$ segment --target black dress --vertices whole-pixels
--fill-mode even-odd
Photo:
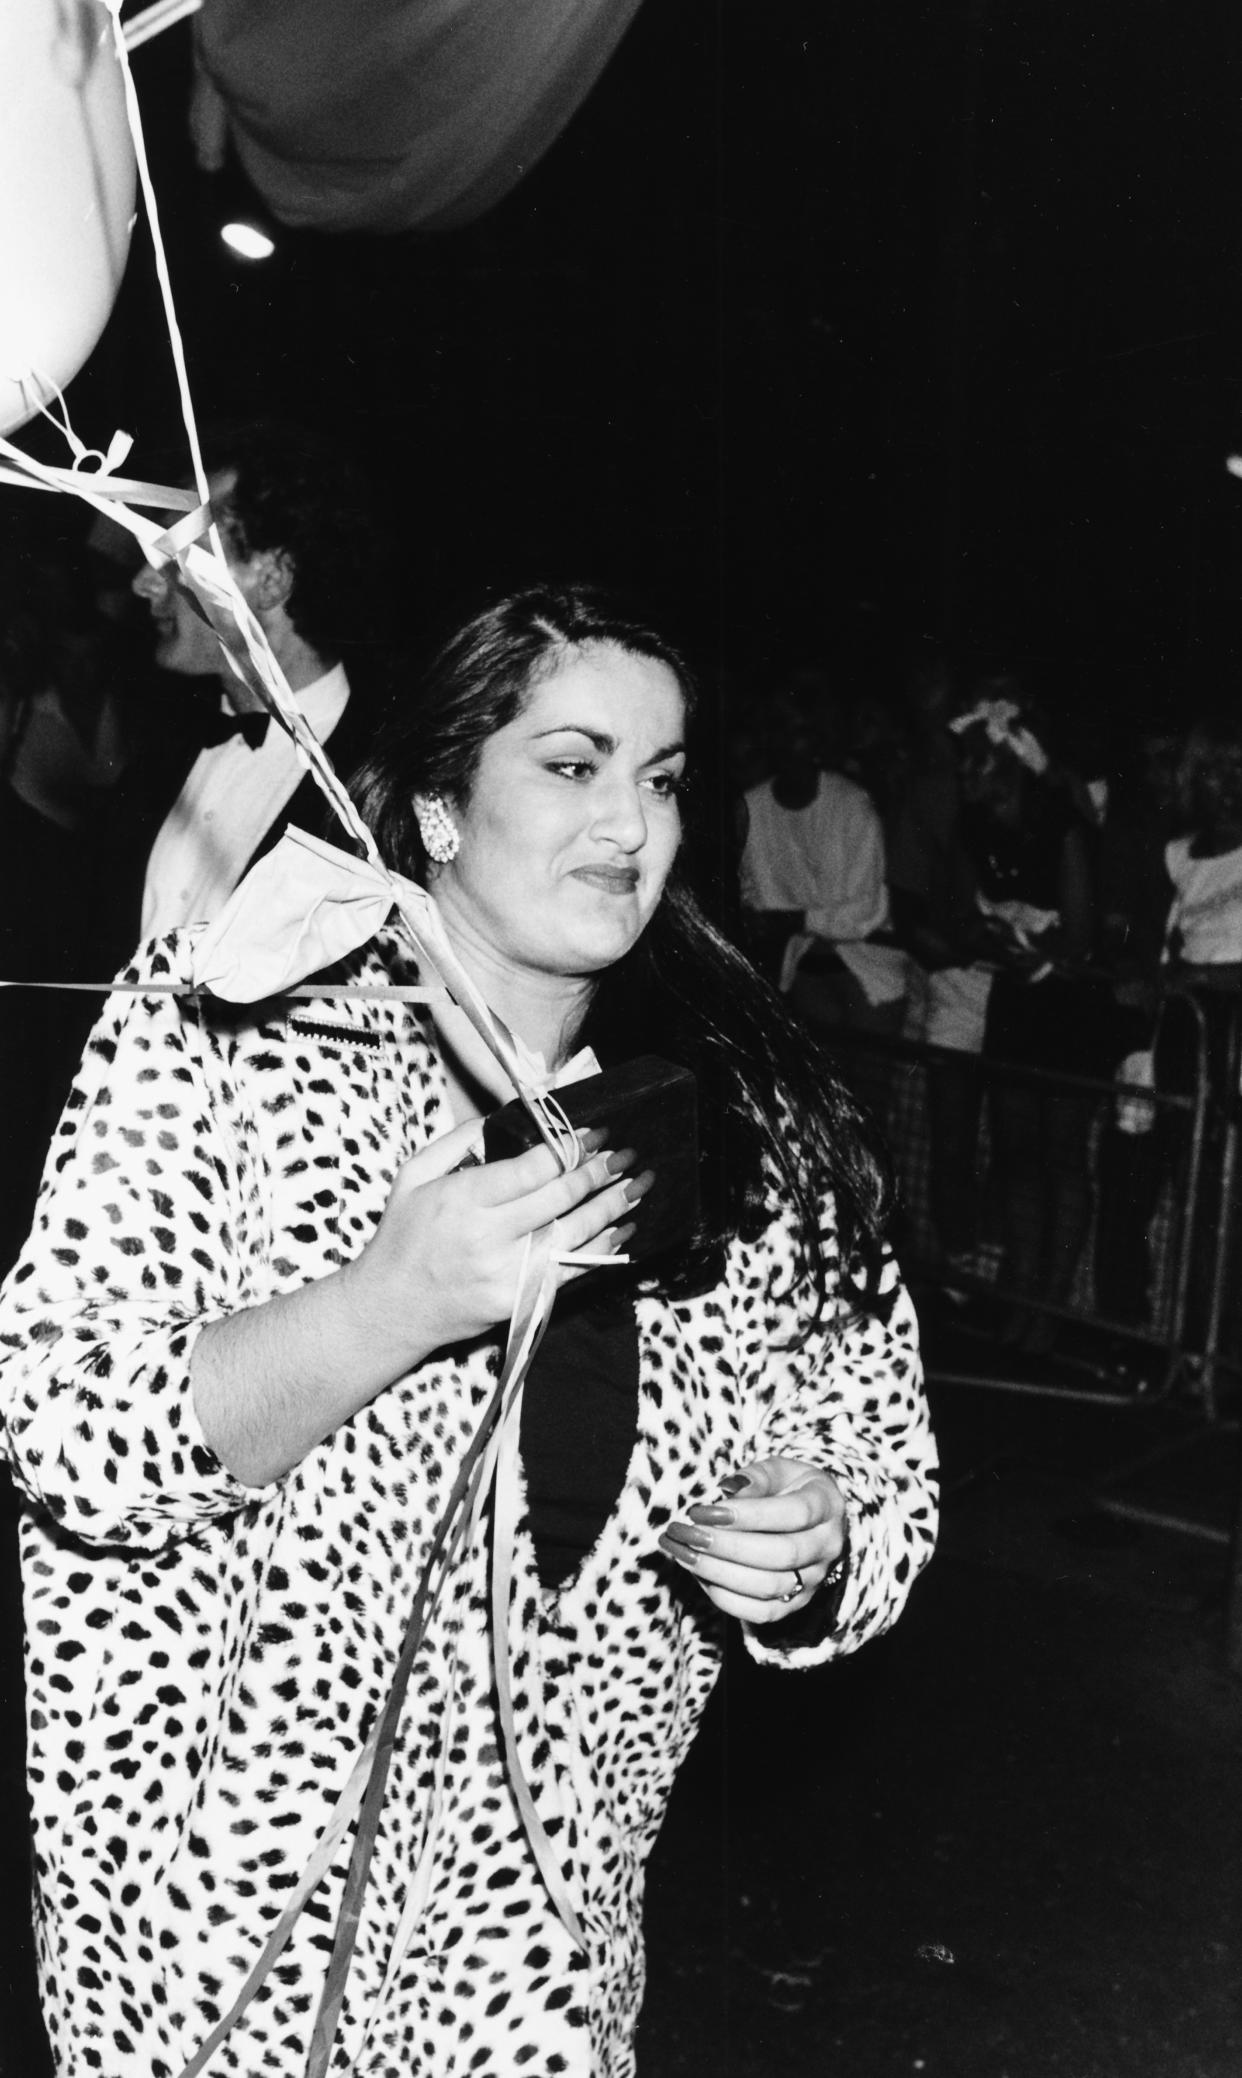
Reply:
[[[1114,1065],[1110,990],[1088,978],[1050,973],[1036,980],[1002,968],[995,976],[989,998],[984,1048],[987,1057],[1062,1074],[1109,1075]],[[1060,913],[1061,865],[1066,836],[1086,827],[1071,805],[1050,791],[1038,793],[1020,827],[1002,825],[972,809],[963,814],[963,830],[981,892],[990,902],[1020,901],[1039,909]]]
[[[526,1478],[528,1513],[540,1579],[545,1589],[556,1589],[570,1577],[597,1539],[621,1490],[636,1437],[639,1381],[639,1341],[632,1294],[616,1272],[588,1278],[563,1290],[529,1372],[523,1397],[521,1447]]]

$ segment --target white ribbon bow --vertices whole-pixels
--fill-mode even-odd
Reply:
[[[1022,710],[1015,701],[1000,698],[980,700],[968,711],[951,719],[947,725],[952,733],[961,734],[969,727],[982,726],[989,742],[1010,752],[1038,777],[1048,771],[1049,757],[1033,733],[1021,719]]]

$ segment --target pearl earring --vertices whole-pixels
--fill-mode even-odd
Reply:
[[[450,863],[456,856],[460,848],[460,834],[442,796],[437,794],[416,799],[415,807],[421,838],[429,859],[440,865]]]

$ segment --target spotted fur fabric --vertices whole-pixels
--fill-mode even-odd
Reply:
[[[424,1552],[497,1372],[492,1343],[426,1363],[341,1427],[282,1482],[258,1491],[237,1484],[204,1441],[189,1388],[189,1359],[202,1324],[321,1276],[357,1252],[377,1222],[399,1163],[449,1124],[446,1087],[425,1013],[390,999],[268,1005],[243,1013],[167,995],[114,996],[100,1020],[54,1143],[32,1237],[0,1300],[0,1413],[8,1462],[25,1497],[24,1566],[38,1933],[46,2017],[61,2078],[173,2078],[233,1999],[306,1863],[388,1688]],[[750,1634],[757,1657],[808,1665],[852,1650],[893,1621],[934,1540],[933,1466],[911,1310],[901,1294],[887,1323],[852,1319],[840,1302],[804,1347],[789,1347],[801,1310],[789,1223],[777,1216],[761,1244],[734,1247],[719,1290],[685,1304],[640,1297],[641,1395],[638,1432],[623,1491],[595,1547],[560,1591],[541,1591],[528,1531],[520,1530],[513,1615],[514,1687],[521,1759],[591,1939],[588,1958],[574,1952],[532,1863],[498,1751],[488,1656],[484,1553],[468,1550],[455,1568],[410,1685],[333,2069],[367,2078],[627,2078],[642,1988],[642,1868],[719,1664],[718,1621],[700,1591],[658,1552],[659,1530],[750,1458],[782,1452],[830,1467],[848,1496],[854,1557],[834,1627],[797,1643]],[[341,1888],[347,1841],[260,1995],[210,2064],[211,2074],[301,2076]],[[147,949],[129,979],[187,981],[189,933]],[[414,980],[394,943],[382,938],[354,962],[366,984]]]

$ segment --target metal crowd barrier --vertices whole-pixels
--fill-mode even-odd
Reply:
[[[1177,1092],[1093,1076],[1062,1074],[904,1039],[843,1030],[818,1033],[886,1133],[899,1191],[897,1251],[915,1292],[938,1297],[941,1321],[957,1302],[962,1327],[943,1339],[960,1351],[973,1338],[978,1364],[929,1362],[929,1378],[942,1384],[1120,1409],[1170,1400],[1191,1416],[1183,1437],[1118,1470],[1096,1497],[1099,1508],[1132,1521],[1206,1540],[1229,1551],[1228,1647],[1231,1664],[1242,1671],[1242,1486],[1231,1531],[1139,1505],[1116,1490],[1123,1475],[1187,1447],[1185,1437],[1237,1431],[1235,1406],[1242,1397],[1242,1280],[1237,1269],[1240,1134],[1242,1126],[1242,993],[1215,997],[1210,1033],[1204,999],[1196,990],[1178,987],[1167,990],[1160,1017],[1180,1004],[1188,1069]],[[1004,1240],[1016,1232],[1020,1211],[1011,1194],[1025,1185],[1004,1173],[996,1113],[1012,1091],[1028,1093],[1036,1116],[1055,1101],[1069,1099],[1082,1128],[1087,1211],[1076,1261],[1058,1293],[1013,1284]],[[933,1222],[936,1160],[971,1170],[977,1189],[978,1230],[971,1248],[946,1258]],[[929,1087],[934,1076],[966,1077],[975,1087],[976,1138],[950,1147],[936,1146]],[[1145,1304],[1121,1312],[1104,1302],[1102,1270],[1128,1227],[1128,1245],[1145,1247]],[[1109,1201],[1109,1135],[1123,1134],[1130,1125],[1131,1173],[1142,1178],[1142,1205]],[[1045,1325],[1035,1358],[1010,1354],[999,1334],[1007,1307]],[[1031,1219],[1048,1212],[1036,1190]]]

